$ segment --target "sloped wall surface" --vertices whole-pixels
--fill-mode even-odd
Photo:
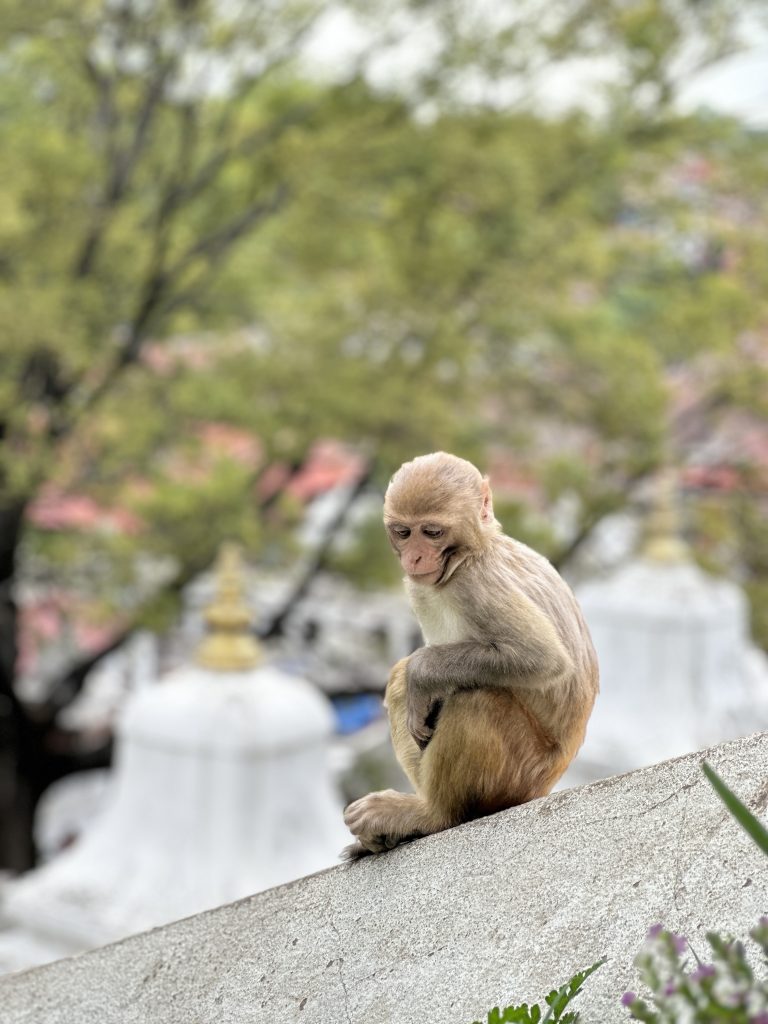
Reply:
[[[762,813],[768,800],[768,734],[762,734],[544,799],[354,864],[343,866],[69,960],[0,979],[0,1021],[5,1024],[257,1024],[295,1021],[304,1024],[469,1024],[495,1006],[539,997],[606,953],[610,961],[588,981],[577,1001],[585,1024],[627,1020],[619,1001],[624,989],[637,987],[632,961],[650,925],[659,922],[687,935],[695,948],[704,949],[704,932],[719,927],[742,937],[768,907],[768,863],[721,805],[700,770],[703,755],[752,808]]]

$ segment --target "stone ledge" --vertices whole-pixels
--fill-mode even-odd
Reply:
[[[768,734],[760,734],[531,803],[351,865],[345,865],[71,959],[0,979],[0,1020],[5,1024],[269,1024],[293,1020],[305,1024],[469,1024],[495,1005],[538,998],[605,954],[610,960],[588,983],[578,1001],[585,1024],[628,1020],[619,1002],[622,991],[636,985],[632,961],[649,926],[658,921],[685,934],[701,949],[705,931],[720,927],[742,937],[767,908],[764,858],[723,808],[698,767],[704,755],[748,804],[761,812],[768,801]]]

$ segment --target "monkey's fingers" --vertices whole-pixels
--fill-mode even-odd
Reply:
[[[418,719],[413,720],[409,718],[408,723],[408,728],[416,743],[422,750],[427,746],[433,735],[434,730],[430,728],[423,722]]]
[[[391,821],[393,811],[392,806],[402,799],[402,795],[392,790],[371,793],[353,802],[345,809],[344,820],[357,841],[351,852],[351,857],[364,856],[355,848],[358,844],[368,853],[378,853],[392,848],[399,843],[399,836],[392,834]]]
[[[359,831],[365,817],[366,807],[366,798],[361,798],[349,804],[344,811],[344,821],[348,828],[355,834]]]
[[[382,834],[374,834],[365,832],[361,832],[356,837],[356,842],[352,844],[343,851],[343,855],[348,859],[358,859],[366,855],[380,853],[392,848],[388,837]]]
[[[344,809],[344,822],[353,834],[359,837],[363,833],[371,835],[381,832],[383,823],[382,812],[386,812],[386,808],[393,797],[397,798],[399,794],[392,790],[386,790],[371,793],[352,802]]]
[[[409,694],[407,717],[406,721],[408,730],[418,745],[423,749],[428,743],[434,733],[435,717],[432,712],[432,708],[429,698]]]
[[[369,850],[359,842],[354,842],[343,849],[340,855],[341,859],[350,862],[354,862],[368,856],[372,855],[372,851]]]

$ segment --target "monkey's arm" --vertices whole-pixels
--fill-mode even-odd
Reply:
[[[573,671],[572,661],[550,620],[528,599],[519,594],[508,617],[503,622],[489,610],[487,615],[478,616],[473,629],[477,639],[422,647],[410,656],[407,667],[408,697],[408,729],[420,745],[425,745],[434,731],[428,722],[436,705],[458,689],[507,688],[521,691],[554,687]]]

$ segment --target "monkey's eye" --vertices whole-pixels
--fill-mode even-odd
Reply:
[[[422,527],[422,532],[425,536],[429,538],[434,539],[438,538],[442,536],[444,531],[440,528],[436,527],[428,527],[424,526],[426,527]]]
[[[399,526],[401,527],[392,527],[392,531],[395,535],[401,539],[405,539],[409,537],[411,532],[409,527]]]

